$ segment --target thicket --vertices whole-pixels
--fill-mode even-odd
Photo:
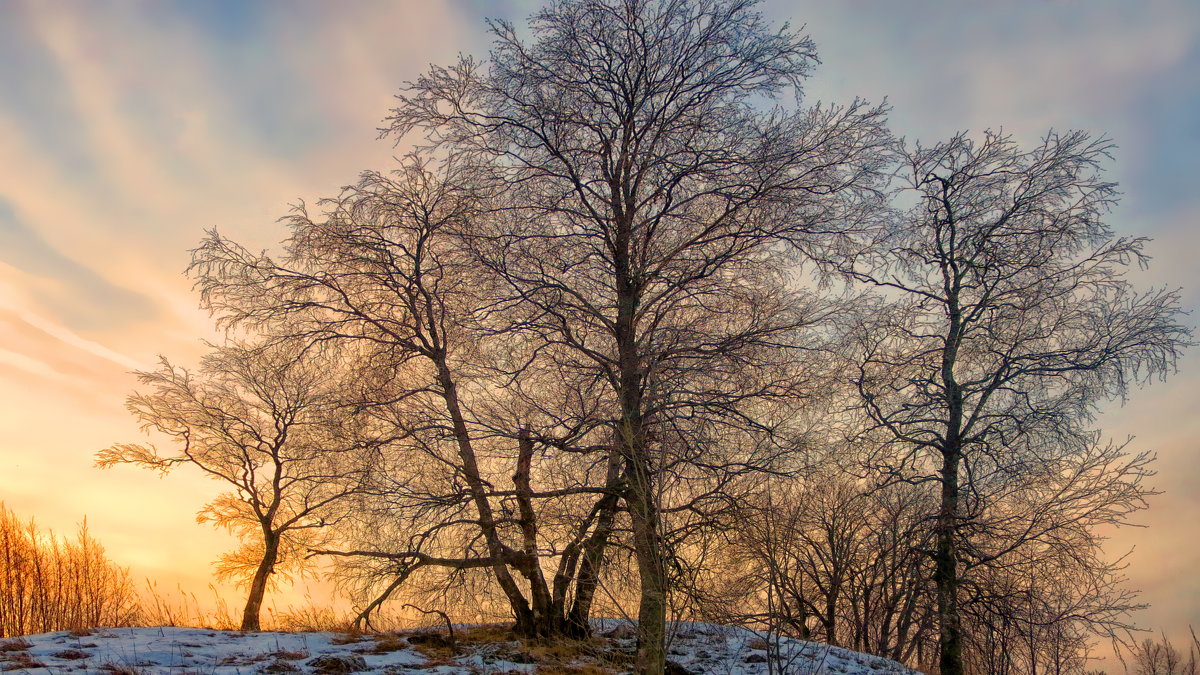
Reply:
[[[14,636],[61,630],[73,630],[93,627],[129,625],[139,617],[138,595],[127,570],[108,560],[104,547],[90,535],[85,519],[79,526],[74,538],[61,537],[38,527],[33,520],[24,521],[0,501],[0,636]]]

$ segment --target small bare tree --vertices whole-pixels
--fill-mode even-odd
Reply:
[[[343,404],[339,387],[339,364],[335,356],[291,342],[252,346],[234,342],[208,353],[195,374],[162,359],[159,370],[136,373],[148,391],[130,395],[127,405],[146,431],[166,436],[173,448],[167,453],[150,444],[118,444],[97,453],[97,465],[133,464],[165,473],[186,464],[233,488],[204,507],[196,518],[229,528],[243,540],[242,548],[222,556],[217,563],[218,575],[248,582],[249,590],[240,629],[259,630],[261,605],[270,580],[277,571],[300,569],[306,548],[319,538],[319,531],[341,518],[340,504],[363,489],[373,464],[374,443],[361,440],[353,414]]]
[[[1200,642],[1193,628],[1190,632],[1191,643],[1186,645],[1187,653],[1183,654],[1163,633],[1159,639],[1147,638],[1129,648],[1130,663],[1126,663],[1126,671],[1132,675],[1197,675],[1200,671]]]
[[[929,530],[926,514],[930,495],[924,487],[900,483],[876,489],[871,481],[857,479],[828,464],[794,478],[776,478],[740,510],[742,525],[732,539],[731,554],[743,562],[741,573],[747,595],[734,603],[740,608],[758,608],[757,615],[744,617],[761,620],[777,632],[802,639],[814,639],[907,662],[927,635],[931,596],[927,559],[919,550],[928,546]],[[755,600],[765,587],[769,593],[769,608]]]

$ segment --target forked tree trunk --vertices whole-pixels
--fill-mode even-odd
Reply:
[[[519,449],[517,470],[513,477],[516,490],[523,549],[527,559],[518,569],[528,582],[532,604],[532,615],[528,635],[547,636],[557,632],[562,622],[553,611],[551,594],[543,573],[537,551],[538,535],[537,517],[533,507],[531,477],[532,459],[534,447],[529,430],[523,427],[519,434]]]
[[[590,635],[588,620],[597,587],[605,549],[612,532],[619,502],[618,491],[622,478],[620,455],[614,449],[610,455],[605,484],[607,492],[597,506],[597,521],[592,534],[583,545],[581,562],[577,576],[574,602],[565,619],[565,631],[569,636],[580,638]]]

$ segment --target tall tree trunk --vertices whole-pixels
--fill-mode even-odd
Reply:
[[[946,264],[942,270],[947,297],[948,328],[941,360],[941,378],[947,409],[946,428],[941,449],[940,485],[941,489],[939,510],[935,528],[934,576],[939,616],[939,675],[962,675],[963,667],[958,590],[958,533],[960,513],[959,467],[964,448],[964,395],[955,373],[958,352],[964,333],[962,312],[959,300],[960,275],[956,265]]]
[[[640,585],[639,628],[639,641],[637,657],[637,671],[643,675],[655,675],[665,672],[665,640],[666,584],[659,530],[658,510],[654,495],[650,472],[643,458],[631,458],[628,465],[629,487],[627,492]]]
[[[647,445],[642,396],[643,378],[635,318],[639,294],[631,269],[629,256],[631,226],[627,217],[619,219],[615,260],[618,315],[615,324],[621,415],[619,430],[621,452],[625,461],[627,482],[625,496],[630,514],[634,547],[640,582],[637,671],[645,675],[655,675],[665,672],[665,656],[666,585],[660,538],[660,513],[655,493],[654,470]]]
[[[491,569],[510,604],[516,624],[515,629],[519,634],[532,635],[536,634],[531,608],[509,571],[505,558],[510,558],[513,551],[503,544],[497,531],[493,509],[487,497],[488,488],[481,476],[469,433],[457,394],[457,387],[443,352],[433,357],[438,369],[438,381],[442,388],[442,395],[450,417],[464,476],[479,517],[479,525],[487,545],[489,554],[494,560]]]
[[[264,553],[252,581],[243,614],[240,630],[245,631],[261,631],[260,618],[261,608],[269,578],[274,571],[274,567],[277,561],[279,548],[279,534],[272,532],[264,533]]]
[[[956,448],[944,452],[941,474],[941,502],[936,527],[937,532],[934,556],[934,579],[936,588],[939,619],[939,666],[941,675],[959,675],[963,674],[961,631],[958,598],[957,542],[956,536],[959,507],[958,467],[960,458]]]
[[[533,507],[531,479],[531,469],[534,447],[528,428],[522,428],[519,433],[519,448],[517,472],[512,477],[516,490],[523,550],[528,560],[518,568],[528,582],[532,601],[532,613],[530,629],[533,635],[548,636],[557,631],[559,622],[553,611],[551,594],[543,573],[537,551],[538,531],[536,514]]]

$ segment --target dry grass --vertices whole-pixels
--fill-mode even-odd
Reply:
[[[248,666],[265,661],[271,658],[273,654],[267,653],[262,653],[258,654],[231,654],[220,659],[216,664],[220,666]]]
[[[422,655],[431,662],[436,663],[452,658],[459,653],[459,646],[489,643],[502,643],[514,640],[511,630],[505,626],[488,624],[471,627],[465,630],[455,631],[453,640],[440,631],[427,629],[394,634],[394,639],[407,638],[407,645]]]
[[[505,624],[480,624],[454,633],[456,641],[468,644],[504,642],[515,642],[518,638],[511,628]]]
[[[411,642],[411,647],[423,656],[429,661],[439,661],[451,659],[456,655],[458,650],[447,641],[439,636],[432,636],[440,639],[436,640]]]
[[[195,593],[188,592],[179,584],[174,592],[159,590],[157,583],[147,579],[141,597],[141,611],[136,620],[131,624],[150,627],[159,626],[200,627],[217,630],[232,631],[239,627],[240,622],[236,616],[236,611],[231,609],[217,588],[211,584],[208,587],[213,599],[211,605],[201,602]]]
[[[113,663],[103,663],[99,669],[111,675],[144,675],[143,671],[130,665]]]
[[[424,664],[412,665],[406,667],[421,670],[426,669],[430,669],[447,666],[455,667],[459,665],[453,659],[447,658],[436,658],[432,659],[428,659]]]
[[[306,604],[298,607],[290,606],[283,610],[269,607],[264,618],[265,623],[277,630],[288,632],[309,632],[356,633],[354,615],[319,607],[310,600]]]
[[[565,663],[585,658],[597,657],[604,652],[605,642],[601,640],[538,639],[525,641],[525,651],[533,657],[539,663],[544,662],[552,664]]]
[[[632,656],[610,650],[610,641],[600,638],[578,640],[559,638],[524,638],[515,634],[509,626],[501,624],[489,624],[470,627],[455,634],[455,642],[451,643],[443,633],[426,631],[406,634],[408,645],[428,659],[427,668],[443,665],[452,665],[452,659],[461,652],[462,648],[474,645],[492,645],[496,647],[495,656],[517,663],[537,664],[535,672],[544,675],[608,675],[625,670],[632,664]],[[391,635],[384,639],[389,646],[405,646],[400,641],[401,635]]]
[[[35,659],[26,652],[17,652],[11,653],[0,661],[0,671],[9,671],[23,669],[31,669],[44,667],[43,663]]]
[[[345,645],[358,643],[363,641],[367,638],[362,632],[354,631],[347,631],[333,637],[330,641],[332,645]]]
[[[617,669],[590,664],[582,665],[538,665],[534,672],[539,675],[612,675],[618,671]]]
[[[306,663],[315,675],[346,675],[350,673],[358,672],[368,669],[365,661],[359,656],[337,655],[318,656]]]
[[[25,651],[30,648],[32,644],[20,637],[11,639],[0,641],[0,653]]]
[[[361,653],[384,654],[407,649],[411,645],[401,636],[394,633],[380,634],[374,637],[374,643],[371,647],[359,650]]]

